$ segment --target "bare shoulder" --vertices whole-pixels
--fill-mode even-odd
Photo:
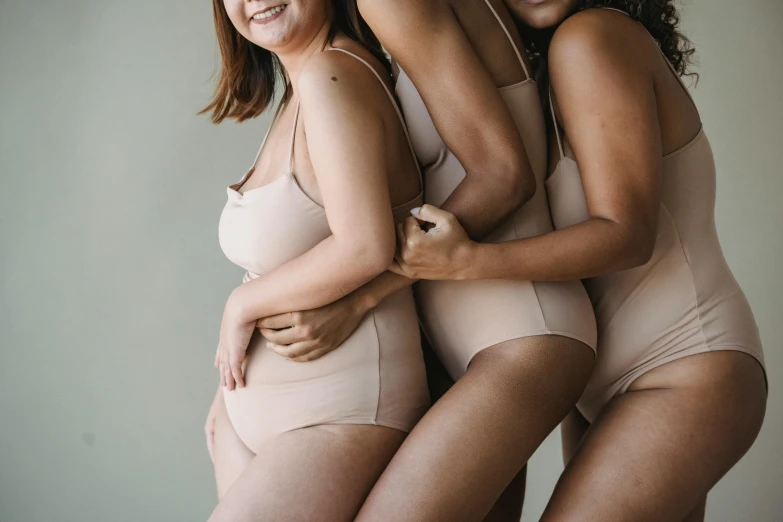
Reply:
[[[378,80],[370,69],[356,58],[338,50],[319,52],[309,59],[303,66],[298,78],[297,84],[302,102],[306,104],[310,101],[321,103],[329,102],[363,108],[371,106],[373,97],[366,94],[380,88]],[[369,62],[370,57],[361,57]]]
[[[649,60],[656,45],[654,41],[642,26],[624,14],[605,9],[590,9],[575,14],[562,23],[553,36],[549,51],[549,67],[555,71],[565,68],[608,70],[620,68],[641,72],[649,69]]]

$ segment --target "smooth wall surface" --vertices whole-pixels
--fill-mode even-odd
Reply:
[[[214,126],[195,114],[209,99],[217,58],[209,2],[86,0],[0,1],[0,426],[0,522],[205,521],[216,500],[202,427],[216,383],[212,362],[223,303],[242,273],[225,260],[217,245],[217,220],[225,200],[225,186],[239,178],[251,162],[269,120]],[[771,387],[767,419],[759,440],[742,462],[717,486],[709,500],[708,521],[775,521],[782,519],[783,393],[777,381],[782,372],[783,298],[779,268],[783,257],[780,150],[783,135],[783,36],[783,5],[777,0],[687,0],[683,22],[699,51],[701,80],[695,92],[719,165],[718,225],[725,252],[756,313],[766,348]],[[532,460],[524,521],[537,521],[561,468],[557,436],[552,435]]]

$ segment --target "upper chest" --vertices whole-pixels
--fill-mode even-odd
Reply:
[[[306,194],[320,203],[320,197],[313,167],[307,149],[307,138],[301,115],[295,120],[296,112],[293,106],[285,108],[271,128],[267,136],[256,165],[252,172],[241,186],[240,192],[245,192],[269,185],[285,175],[296,173],[297,181]]]

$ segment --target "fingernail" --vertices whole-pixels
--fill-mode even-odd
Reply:
[[[412,209],[411,209],[410,213],[414,216],[418,216],[421,209],[421,207],[416,207]]]

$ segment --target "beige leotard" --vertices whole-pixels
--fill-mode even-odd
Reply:
[[[496,280],[474,281],[422,281],[417,284],[417,298],[422,326],[434,350],[453,378],[457,379],[464,373],[473,356],[481,350],[509,340],[538,335],[559,335],[577,339],[594,349],[596,341],[596,326],[590,303],[581,282],[543,282]],[[484,0],[509,39],[527,78],[519,83],[499,89],[520,133],[536,177],[537,189],[535,196],[512,215],[487,238],[486,242],[499,242],[543,234],[553,229],[544,188],[547,163],[546,132],[537,84],[529,75],[524,61],[511,36],[491,4]],[[416,88],[404,71],[400,69],[396,88],[417,155],[424,169],[425,202],[438,206],[442,204],[465,176],[465,170],[440,137]]]
[[[750,306],[726,263],[718,239],[714,217],[716,190],[716,174],[713,154],[703,128],[686,146],[663,157],[661,195],[656,243],[652,257],[646,265],[583,281],[594,306],[598,329],[598,354],[595,370],[577,408],[591,422],[611,398],[626,391],[636,378],[661,365],[692,355],[711,351],[730,350],[747,353],[765,365],[758,331]],[[577,162],[566,138],[560,136],[553,106],[551,108],[561,159],[546,184],[555,228],[560,229],[590,219]],[[680,77],[663,56],[675,76]]]
[[[246,387],[224,392],[226,406],[233,427],[246,445],[255,452],[268,439],[282,433],[304,427],[325,424],[373,424],[409,431],[430,406],[412,290],[406,288],[386,298],[362,320],[355,332],[338,348],[317,360],[301,363],[288,360],[266,348],[267,341],[256,331],[249,344],[245,371]],[[297,104],[294,129],[291,139],[289,171],[266,185],[239,193],[240,189],[257,164],[266,141],[265,137],[253,166],[238,183],[228,188],[228,200],[220,219],[219,236],[221,248],[229,259],[246,270],[245,281],[258,277],[303,254],[331,235],[324,208],[307,196],[299,186],[294,171],[294,141],[299,110]],[[329,49],[351,55],[368,67],[379,80],[394,106],[403,127],[402,116],[391,93],[373,67],[361,58],[344,49]],[[421,193],[416,199],[393,209],[395,221],[399,222],[409,215],[410,209],[422,205]]]

